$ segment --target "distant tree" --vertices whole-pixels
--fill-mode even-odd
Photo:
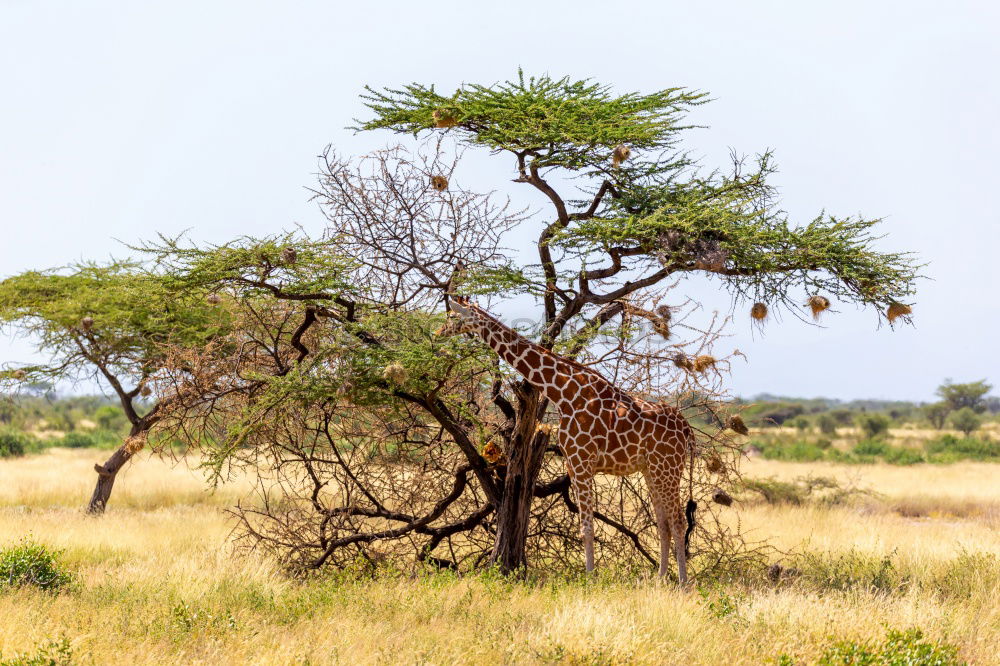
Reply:
[[[758,413],[758,417],[764,426],[770,426],[774,425],[781,426],[787,421],[803,414],[804,410],[803,405],[796,403],[779,403],[772,406],[768,406]]]
[[[946,379],[944,383],[937,389],[936,394],[946,402],[952,410],[960,410],[967,407],[978,413],[983,412],[986,408],[984,397],[993,387],[982,380],[961,384],[952,383],[950,379]]]
[[[123,410],[119,407],[112,405],[105,405],[98,408],[94,413],[94,417],[98,427],[104,430],[114,431],[125,426],[128,420]]]
[[[950,418],[951,424],[955,429],[960,431],[967,437],[981,425],[981,418],[971,407],[963,407],[952,414]]]
[[[948,402],[938,402],[923,406],[922,411],[924,415],[928,420],[936,429],[941,430],[944,426],[948,416],[952,410]]]
[[[995,396],[991,396],[984,399],[984,403],[986,410],[992,414],[1000,413],[1000,397]]]
[[[849,426],[853,424],[855,419],[855,413],[853,410],[845,408],[838,408],[830,411],[829,414],[839,426]]]
[[[891,420],[884,414],[876,412],[865,412],[857,416],[857,423],[863,434],[868,438],[874,438],[881,437],[887,434],[891,424]]]
[[[107,264],[85,263],[54,271],[30,271],[0,281],[0,324],[31,337],[48,362],[22,367],[7,367],[0,372],[0,383],[10,390],[62,380],[93,379],[113,391],[131,428],[125,441],[104,464],[94,464],[99,477],[87,511],[102,513],[110,497],[117,472],[142,446],[147,432],[158,421],[161,405],[155,401],[145,409],[141,398],[150,394],[149,383],[159,367],[165,344],[202,345],[224,325],[217,311],[203,297],[172,289],[165,280],[136,263],[115,261]],[[64,408],[56,411],[64,429],[72,430],[73,422]]]
[[[804,432],[808,430],[810,426],[810,423],[808,419],[802,416],[800,416],[792,421],[792,425],[797,428],[800,432]]]
[[[835,435],[837,432],[838,421],[831,413],[822,413],[817,419],[817,424],[821,432],[826,435]]]

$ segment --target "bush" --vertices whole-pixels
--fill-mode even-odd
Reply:
[[[915,628],[904,631],[889,630],[885,640],[880,646],[869,642],[838,641],[824,651],[817,663],[821,666],[955,666],[963,664],[958,658],[956,647],[937,641],[931,642],[925,641],[921,630]]]
[[[95,410],[94,415],[94,419],[100,429],[114,431],[120,430],[124,428],[128,425],[128,421],[121,407],[114,405],[103,405]]]
[[[831,413],[822,413],[817,420],[817,424],[821,432],[825,435],[836,435],[837,433],[838,421]]]
[[[910,577],[899,571],[892,561],[894,553],[886,556],[880,556],[852,550],[845,552],[807,552],[796,558],[795,563],[801,574],[803,582],[821,591],[833,590],[842,591],[858,590],[868,592],[878,592],[892,594],[900,594],[909,589],[911,582]]]
[[[803,441],[796,441],[788,444],[776,443],[753,442],[753,445],[759,448],[764,458],[769,459],[806,462],[812,462],[824,459],[824,450],[815,444]]]
[[[883,436],[888,433],[891,422],[889,418],[885,415],[880,413],[863,413],[857,416],[857,426],[861,429],[863,434],[869,439]]]
[[[43,645],[36,648],[36,652],[32,654],[20,653],[15,655],[11,658],[5,660],[0,653],[0,666],[70,666],[73,662],[73,654],[69,640],[64,637],[58,641],[50,641]]]
[[[797,484],[777,480],[772,478],[766,479],[743,479],[743,487],[747,490],[759,493],[768,504],[791,504],[795,505],[802,504],[808,492],[805,488]]]
[[[68,432],[56,445],[68,448],[88,448],[97,446],[96,439],[93,434],[76,431],[72,432]]]
[[[32,447],[33,439],[30,435],[14,428],[4,428],[0,430],[0,458],[11,457],[15,457],[23,455]]]
[[[944,435],[925,444],[925,450],[932,462],[952,462],[956,460],[967,459],[986,461],[994,461],[1000,459],[1000,443],[989,440],[970,438],[958,438],[952,435]]]
[[[980,417],[970,407],[965,407],[951,414],[950,420],[953,427],[967,436],[980,427],[981,421]]]
[[[792,419],[791,425],[798,429],[801,433],[807,431],[810,427],[810,423],[808,419],[802,416]]]
[[[924,456],[918,451],[909,448],[901,447],[891,447],[888,452],[884,455],[884,460],[888,463],[896,465],[910,465],[925,462]]]
[[[876,439],[866,439],[854,446],[853,453],[859,456],[884,456],[889,453],[891,447],[884,441]]]
[[[34,542],[26,538],[20,544],[0,550],[0,591],[6,588],[32,586],[45,590],[56,590],[71,583],[74,578],[58,560],[62,551],[52,551],[45,546]]]

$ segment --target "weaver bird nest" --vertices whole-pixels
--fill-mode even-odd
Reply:
[[[431,176],[430,183],[432,188],[437,191],[441,192],[447,189],[449,183],[448,179],[443,176],[439,175]]]
[[[433,111],[432,115],[435,127],[440,128],[448,128],[456,126],[458,124],[456,114],[450,110],[442,109],[437,109]]]
[[[616,168],[628,159],[631,153],[631,149],[625,145],[619,145],[612,151],[612,165]]]
[[[495,442],[491,441],[486,444],[482,450],[482,456],[488,463],[493,464],[497,463],[503,456],[502,450]]]
[[[741,416],[737,415],[732,415],[728,420],[727,424],[728,428],[741,435],[749,435],[749,430]]]
[[[712,495],[712,501],[723,506],[731,506],[733,502],[732,497],[722,489],[716,489]]]
[[[902,316],[909,315],[913,312],[910,306],[900,303],[894,302],[887,308],[887,317],[890,323],[892,323],[898,318]]]
[[[713,367],[718,362],[712,355],[699,355],[694,360],[692,365],[695,372],[704,372]]]
[[[750,313],[753,319],[759,322],[765,321],[769,313],[766,304],[757,301],[752,307]]]
[[[808,299],[807,304],[809,307],[815,320],[819,320],[821,313],[829,309],[831,304],[828,298],[820,295],[813,295]]]
[[[141,450],[145,447],[147,441],[147,437],[146,433],[142,433],[135,435],[131,435],[125,439],[124,446],[125,450],[130,454],[134,454]]]
[[[397,362],[387,365],[384,369],[382,375],[385,380],[398,385],[405,383],[408,377],[408,373],[406,369],[402,364]]]
[[[286,264],[294,264],[297,259],[297,252],[294,248],[290,247],[286,247],[281,254],[282,261]]]
[[[680,352],[675,354],[672,361],[676,367],[689,372],[694,370],[694,364],[689,356]]]

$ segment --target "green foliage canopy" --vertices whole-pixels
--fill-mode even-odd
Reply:
[[[32,337],[38,348],[52,360],[47,364],[4,370],[3,377],[8,380],[33,381],[66,377],[75,378],[96,368],[114,375],[121,374],[140,379],[152,374],[163,345],[169,342],[190,345],[201,345],[226,327],[223,313],[205,303],[204,299],[176,289],[161,276],[146,270],[138,262],[114,261],[105,264],[83,263],[60,270],[26,272],[0,281],[0,323]]]
[[[416,135],[429,130],[452,132],[459,142],[515,155],[520,181],[535,186],[553,202],[557,218],[544,229],[539,247],[547,297],[547,322],[557,321],[553,292],[577,297],[558,318],[561,322],[588,304],[606,304],[678,272],[702,271],[717,276],[734,297],[799,309],[807,296],[822,293],[842,301],[876,307],[884,317],[889,306],[912,298],[920,267],[909,253],[881,252],[875,227],[879,220],[821,214],[805,225],[794,225],[776,203],[776,191],[767,180],[775,172],[771,153],[762,154],[748,167],[745,159],[734,157],[732,172],[702,174],[686,153],[676,151],[686,112],[708,100],[705,93],[672,87],[649,94],[613,94],[610,87],[584,80],[526,77],[520,70],[516,79],[488,86],[468,84],[449,95],[440,95],[433,86],[414,83],[398,89],[368,90],[364,98],[373,117],[356,125],[361,130],[383,129]],[[559,169],[582,179],[583,200],[567,201],[546,178]],[[622,276],[631,268],[630,281],[599,294],[595,287]],[[625,162],[611,161],[617,147],[627,146],[632,154]],[[564,267],[567,256],[579,259],[576,268]],[[602,259],[611,260],[608,266],[591,268]],[[563,250],[563,258],[554,258],[552,249]]]

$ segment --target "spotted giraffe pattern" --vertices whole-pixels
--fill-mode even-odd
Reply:
[[[468,332],[479,337],[555,405],[560,413],[559,443],[565,457],[568,475],[579,506],[587,572],[594,569],[593,516],[595,508],[594,475],[603,473],[621,476],[641,472],[645,477],[655,511],[660,542],[660,576],[667,574],[671,535],[681,584],[686,584],[685,519],[680,497],[680,484],[686,458],[694,441],[692,427],[676,408],[639,399],[620,390],[594,370],[558,355],[528,340],[497,320],[479,306],[452,296],[450,321],[437,333],[444,336]]]

